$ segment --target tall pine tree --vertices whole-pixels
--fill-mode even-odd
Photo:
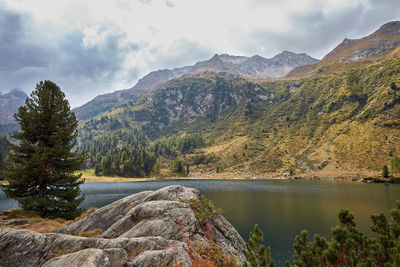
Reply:
[[[9,154],[13,163],[6,167],[5,178],[8,183],[3,185],[3,189],[6,195],[17,200],[23,209],[37,211],[42,217],[60,217],[69,219],[77,216],[83,211],[77,208],[85,197],[80,197],[80,190],[79,185],[84,182],[78,180],[81,176],[74,173],[81,168],[85,157],[85,153],[78,153],[75,148],[78,122],[67,101],[64,94],[56,84],[50,81],[45,81],[38,84],[25,103],[14,116],[21,128],[21,132],[14,132],[12,138],[18,141],[10,145],[14,153]]]

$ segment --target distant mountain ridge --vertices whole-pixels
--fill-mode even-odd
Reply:
[[[126,90],[131,92],[136,95],[142,95],[150,92],[155,90],[159,88],[169,80],[183,76],[191,70],[192,66],[187,66],[185,67],[172,69],[172,70],[168,69],[153,71],[148,74],[139,80],[134,87]]]
[[[312,64],[300,66],[292,70],[286,77],[302,77],[314,75],[318,70],[320,71],[329,67],[346,64],[351,66],[352,63],[374,63],[386,59],[384,57],[400,47],[400,21],[393,21],[383,25],[376,31],[369,35],[359,39],[351,39],[345,38],[342,43],[341,43],[331,51],[319,62]],[[336,66],[337,69],[343,70]]]
[[[215,55],[209,60],[198,62],[192,66],[187,66],[179,68],[159,70],[151,72],[140,79],[134,87],[95,97],[94,99],[83,105],[73,110],[80,120],[85,120],[94,117],[104,111],[117,106],[124,101],[132,100],[142,95],[155,91],[163,86],[170,80],[181,77],[185,75],[194,75],[202,73],[225,73],[244,76],[257,76],[265,78],[278,78],[285,75],[295,68],[302,65],[318,62],[318,60],[309,56],[304,53],[296,53],[285,51],[269,59],[256,55],[251,57],[239,56],[234,56],[226,54]]]
[[[379,60],[382,55],[391,51],[400,45],[400,21],[394,21],[383,25],[375,32],[361,39],[346,39],[322,59],[322,61],[333,62],[348,62],[355,61],[371,57],[371,60]]]
[[[17,89],[14,89],[8,93],[0,95],[0,125],[2,125],[16,123],[13,117],[14,113],[16,113],[17,112],[19,107],[23,105],[24,105],[25,101],[28,97],[28,95],[22,91]]]
[[[225,72],[233,74],[248,76],[258,76],[268,78],[279,78],[284,76],[291,70],[299,66],[318,62],[318,60],[304,53],[299,53],[301,54],[285,51],[269,59],[257,55],[250,57],[228,55],[228,54],[215,55],[209,60],[197,63],[190,69],[189,74],[193,74],[205,72],[210,72],[214,73]]]
[[[180,77],[184,75],[192,75],[206,72],[209,73],[215,73],[226,72],[231,74],[257,76],[273,78],[278,78],[284,76],[291,70],[298,66],[314,63],[319,61],[316,59],[311,57],[304,53],[299,54],[287,51],[285,51],[269,59],[257,55],[250,57],[240,56],[236,56],[225,54],[220,55],[216,54],[209,60],[198,62],[191,66],[187,66],[180,68],[176,68],[171,70],[167,69],[155,71],[151,72],[139,80],[135,86],[126,90],[134,92],[137,95],[141,95],[155,90],[159,88],[169,80]]]

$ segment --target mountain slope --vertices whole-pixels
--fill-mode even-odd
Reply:
[[[394,21],[383,25],[373,33],[360,39],[346,39],[330,52],[319,62],[314,64],[301,66],[291,71],[286,77],[308,77],[322,71],[329,72],[338,72],[355,68],[358,68],[363,65],[373,64],[386,59],[386,56],[395,50],[400,46],[400,21]]]
[[[168,81],[175,78],[180,77],[187,73],[191,70],[191,66],[186,66],[188,67],[177,68],[170,70],[168,69],[155,71],[151,72],[138,81],[136,85],[128,90],[134,94],[139,96],[156,90],[160,88],[164,84]]]
[[[80,120],[84,120],[92,118],[105,111],[111,109],[145,94],[152,92],[160,88],[170,80],[187,75],[191,76],[206,73],[226,73],[244,76],[254,76],[276,78],[281,77],[285,75],[296,67],[306,64],[310,64],[319,61],[303,53],[299,54],[285,51],[269,59],[267,59],[257,55],[252,57],[237,56],[233,56],[225,54],[220,55],[216,54],[211,59],[197,63],[192,66],[188,66],[180,68],[159,70],[151,72],[138,81],[134,87],[108,94],[98,96],[84,105],[73,110]]]
[[[19,107],[23,105],[24,105],[25,101],[28,97],[23,91],[18,90],[14,90],[10,92],[2,95],[0,95],[0,125],[11,124],[16,123],[13,117],[14,113],[16,113]]]
[[[96,116],[101,113],[111,109],[114,107],[119,105],[124,102],[136,99],[138,96],[133,92],[126,90],[122,90],[111,93],[97,96],[93,99],[87,103],[83,105],[72,110],[75,114],[79,120],[84,120],[89,119]]]
[[[363,38],[351,40],[346,38],[346,39],[322,59],[322,63],[327,64],[332,63],[351,62],[368,58],[373,61],[377,61],[381,59],[383,55],[392,51],[400,45],[400,21],[393,21],[395,22],[390,22],[382,26],[375,32]]]
[[[106,112],[102,114],[101,119],[88,121],[84,124],[84,128],[89,129],[95,129],[99,133],[111,130],[128,129],[138,128],[145,129],[147,135],[154,137],[159,137],[164,128],[172,132],[179,132],[179,128],[175,130],[171,129],[171,125],[177,122],[188,121],[201,117],[211,121],[215,119],[216,115],[225,110],[236,106],[250,98],[255,100],[258,99],[269,99],[274,97],[256,84],[249,82],[242,78],[228,74],[210,74],[206,75],[189,76],[176,79],[170,81],[165,86],[153,93],[143,96],[135,101],[117,108],[110,113]],[[119,121],[116,123],[110,123],[113,118]]]

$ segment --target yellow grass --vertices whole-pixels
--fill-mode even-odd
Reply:
[[[82,175],[81,179],[84,179],[86,183],[87,182],[117,182],[136,181],[145,181],[158,179],[154,177],[146,178],[134,178],[116,177],[97,176],[93,175]]]
[[[4,212],[0,212],[0,218],[3,220],[22,218],[28,218],[33,219],[25,224],[17,225],[12,224],[8,225],[3,225],[0,221],[0,228],[9,228],[22,229],[29,230],[41,233],[46,233],[51,232],[58,228],[68,225],[76,221],[81,219],[85,216],[96,210],[95,208],[92,208],[73,220],[67,220],[60,218],[50,219],[46,218],[42,218],[32,211],[27,211],[20,209],[14,209]],[[90,236],[92,237],[100,235],[98,229],[94,229],[93,231],[87,232],[83,232],[81,236]]]

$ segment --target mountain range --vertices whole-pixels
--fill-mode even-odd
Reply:
[[[117,91],[113,93],[98,96],[82,106],[74,109],[74,111],[78,118],[83,120],[91,118],[111,108],[133,99],[161,88],[167,82],[173,79],[181,77],[185,75],[188,76],[205,73],[228,73],[243,76],[255,76],[265,78],[278,78],[287,74],[296,67],[317,62],[319,61],[311,57],[304,53],[298,54],[285,51],[269,59],[256,55],[251,57],[239,56],[233,56],[226,54],[219,55],[217,54],[208,60],[196,63],[192,66],[177,68],[171,70],[167,69],[155,71],[151,72],[139,80],[136,85],[129,89]]]

